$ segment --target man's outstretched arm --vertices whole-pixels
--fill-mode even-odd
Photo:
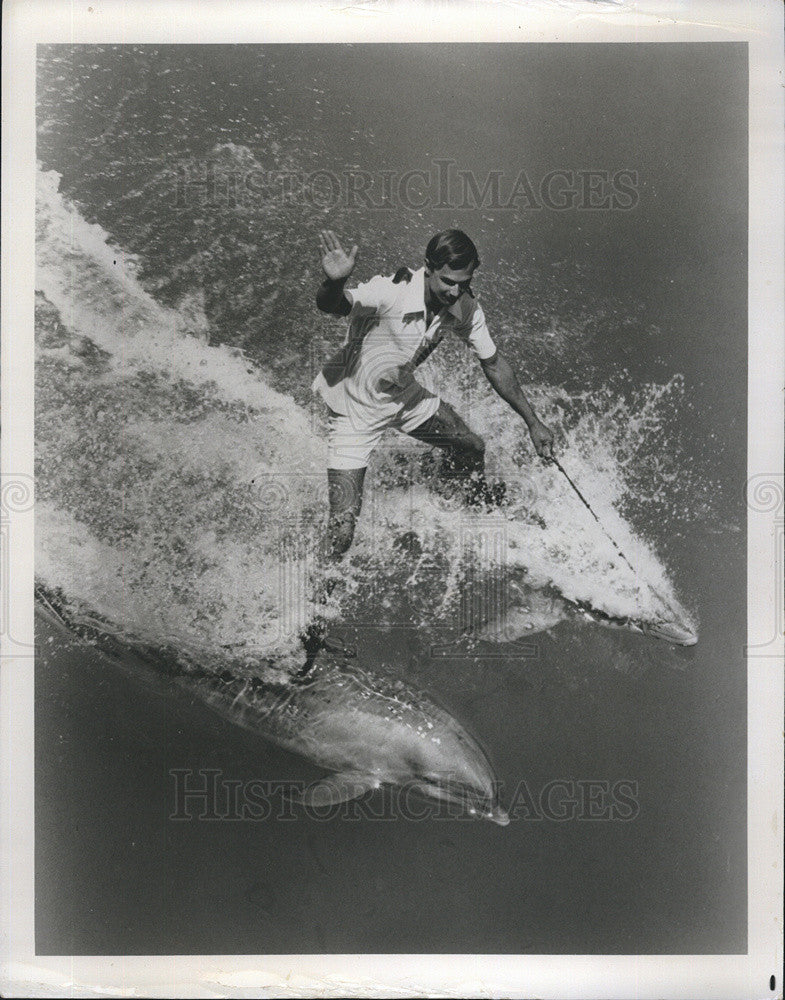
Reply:
[[[358,248],[356,244],[347,255],[333,231],[324,230],[319,233],[322,253],[322,265],[325,275],[325,280],[319,288],[316,297],[317,307],[323,312],[334,315],[347,316],[351,311],[351,303],[344,293],[344,287],[354,267]]]
[[[538,455],[546,459],[553,457],[553,433],[536,415],[531,405],[525,396],[511,367],[504,357],[497,351],[492,357],[481,361],[482,368],[488,380],[498,395],[503,399],[525,420]]]

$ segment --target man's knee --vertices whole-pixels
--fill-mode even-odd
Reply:
[[[484,461],[486,446],[485,440],[474,432],[469,432],[466,443],[468,450],[478,458],[479,460]]]
[[[453,449],[461,452],[476,459],[484,459],[485,449],[485,443],[482,437],[471,429],[452,408],[449,408],[446,415],[447,418],[445,422],[448,438],[451,442]]]

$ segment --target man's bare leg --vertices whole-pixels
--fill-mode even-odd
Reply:
[[[321,553],[322,566],[338,563],[351,545],[362,503],[362,494],[366,468],[348,470],[328,468],[328,486],[329,512],[327,534]],[[307,656],[305,665],[301,673],[305,673],[311,666],[319,649],[325,645],[327,621],[318,614],[307,627],[302,637]],[[317,585],[316,602],[325,603],[330,594],[335,581],[323,578]]]
[[[328,468],[328,483],[329,509],[327,548],[326,556],[329,561],[336,562],[340,560],[351,545],[362,502],[362,494],[366,469],[338,469]]]
[[[408,432],[410,436],[447,452],[445,464],[448,475],[459,480],[466,502],[473,504],[488,504],[496,507],[503,499],[506,491],[503,483],[489,484],[485,478],[485,441],[468,426],[449,403],[441,400],[438,411],[420,426]]]

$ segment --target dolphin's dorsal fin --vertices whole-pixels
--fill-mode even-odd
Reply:
[[[303,792],[292,797],[295,802],[306,806],[327,807],[358,798],[373,789],[380,787],[381,781],[373,776],[356,772],[338,772],[317,781],[305,788]]]

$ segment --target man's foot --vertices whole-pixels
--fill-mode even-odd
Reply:
[[[325,619],[318,617],[312,620],[301,634],[300,639],[304,648],[306,656],[305,663],[302,668],[298,673],[299,677],[309,670],[316,658],[320,650],[324,647],[324,643],[326,635],[326,623]]]
[[[506,483],[500,481],[490,484],[481,474],[479,477],[470,479],[464,489],[464,502],[469,506],[479,508],[494,509],[502,506],[506,499],[507,489]]]
[[[403,533],[395,538],[392,544],[393,548],[402,553],[413,556],[419,557],[422,553],[422,544],[416,532],[412,531],[408,531]]]
[[[355,648],[346,644],[343,639],[337,636],[330,635],[327,630],[327,620],[318,616],[312,620],[300,636],[306,655],[306,662],[296,676],[302,676],[308,672],[313,664],[319,652],[323,650],[330,653],[343,656],[348,659],[356,656]]]

